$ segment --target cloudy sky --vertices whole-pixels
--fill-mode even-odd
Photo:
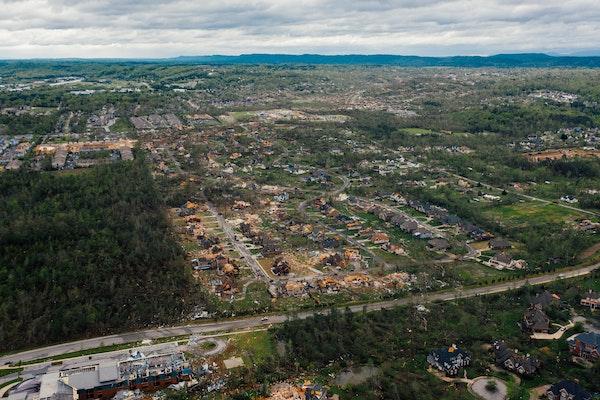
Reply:
[[[181,55],[260,53],[320,53],[325,54],[374,53],[432,55],[481,54],[539,51],[554,53],[600,53],[600,0],[235,0],[0,0],[0,58],[63,57],[167,57]]]

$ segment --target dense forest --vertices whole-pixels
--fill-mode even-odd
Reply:
[[[0,312],[0,351],[54,342],[91,334],[95,335],[179,319],[189,304],[193,288],[182,263],[181,250],[171,235],[154,182],[143,160],[135,160],[69,173],[6,172],[0,181]]]

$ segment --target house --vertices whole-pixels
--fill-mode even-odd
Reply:
[[[362,224],[358,221],[353,221],[346,224],[346,228],[351,231],[356,231],[361,229],[362,228]]]
[[[416,221],[409,220],[405,222],[399,227],[404,231],[410,233],[411,233],[418,229],[418,225]]]
[[[264,240],[262,245],[261,254],[266,257],[269,257],[281,254],[282,251],[280,247],[275,243],[269,239],[265,239],[267,240]]]
[[[279,257],[275,259],[271,268],[273,274],[280,276],[284,275],[288,275],[290,272],[290,268],[289,263],[282,258],[283,257]]]
[[[284,202],[288,201],[290,197],[288,193],[286,192],[276,195],[273,197],[275,201],[280,202]]]
[[[537,359],[532,357],[528,354],[524,355],[520,354],[515,350],[509,349],[503,341],[497,341],[493,343],[493,348],[495,356],[496,364],[510,371],[516,372],[521,375],[532,375],[540,368],[540,361]]]
[[[588,293],[582,296],[580,303],[582,306],[586,306],[593,310],[598,309],[600,309],[600,293],[594,292],[591,289]]]
[[[453,376],[457,375],[460,370],[470,364],[471,356],[466,352],[460,349],[455,345],[450,346],[452,347],[436,349],[430,352],[427,358],[427,362],[433,367],[445,373],[446,375]]]
[[[600,334],[596,333],[590,333],[586,332],[571,336],[567,341],[571,353],[575,356],[583,358],[591,362],[594,362],[600,358]]]
[[[322,170],[314,170],[310,175],[310,176],[306,178],[306,181],[309,182],[323,183],[330,182],[332,178],[329,174]]]
[[[406,256],[407,254],[406,250],[400,246],[390,243],[385,243],[387,244],[382,245],[382,249],[394,254],[401,256]]]
[[[213,267],[212,265],[212,261],[208,259],[204,258],[196,258],[192,260],[192,266],[193,270],[198,271],[205,270],[209,270]]]
[[[412,232],[413,236],[417,237],[421,239],[430,239],[434,237],[433,233],[426,229],[421,227],[417,229]]]
[[[432,251],[442,251],[446,250],[450,248],[450,244],[448,240],[443,238],[435,238],[428,241],[427,248]]]
[[[556,303],[560,298],[558,295],[550,293],[547,289],[535,296],[531,303],[533,305],[540,305],[542,309],[544,309]]]
[[[371,238],[371,242],[374,244],[379,245],[384,244],[389,242],[389,237],[386,233],[380,232],[376,232]]]
[[[389,196],[389,197],[391,200],[397,203],[403,204],[407,204],[407,202],[405,198],[401,195],[398,193],[394,193]]]
[[[346,248],[344,251],[344,256],[345,260],[350,261],[355,261],[360,260],[361,256],[359,250],[354,248]]]
[[[489,240],[495,237],[493,234],[478,227],[468,222],[462,222],[461,225],[462,230],[473,239],[477,241]]]
[[[394,225],[398,227],[402,226],[402,224],[406,222],[407,218],[404,216],[400,214],[396,214],[391,218],[390,222]]]
[[[369,227],[361,229],[358,231],[359,235],[366,237],[372,235],[374,231],[373,228]]]
[[[511,256],[505,253],[497,253],[495,256],[490,259],[490,265],[495,268],[499,270],[506,269],[504,268],[508,269],[513,260]]]
[[[322,259],[322,263],[326,266],[331,266],[336,267],[338,266],[343,267],[347,264],[343,256],[339,253],[335,253],[325,257]]]
[[[526,268],[527,264],[525,260],[515,260],[509,255],[505,253],[499,253],[490,259],[489,264],[490,266],[499,270],[507,269],[510,270],[518,269],[522,269]]]
[[[586,391],[582,388],[576,382],[570,381],[565,380],[555,384],[550,387],[546,393],[546,397],[550,400],[591,400],[592,398],[591,394]]]
[[[443,224],[448,225],[457,225],[461,223],[461,219],[457,215],[451,214],[445,214],[444,216],[440,217],[440,220]]]
[[[512,246],[509,241],[499,238],[494,238],[489,241],[489,247],[494,250],[506,250],[511,248]]]
[[[571,195],[564,195],[559,199],[562,201],[570,204],[574,204],[578,202],[578,199]]]
[[[549,317],[545,314],[540,305],[532,305],[524,314],[522,328],[528,332],[537,333],[548,333],[549,329],[550,322]]]
[[[322,246],[325,248],[335,248],[339,247],[340,243],[340,241],[336,238],[327,238],[322,241]]]
[[[335,219],[341,223],[346,224],[352,221],[353,221],[352,218],[346,215],[342,214],[338,215]]]

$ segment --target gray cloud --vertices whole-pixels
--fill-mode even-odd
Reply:
[[[597,37],[600,27],[600,8],[595,0],[248,0],[201,0],[195,1],[173,0],[0,0],[0,58],[27,57],[154,57],[199,54],[234,54],[254,52],[383,53],[432,55],[465,54],[485,54],[527,51],[574,52],[600,48]]]

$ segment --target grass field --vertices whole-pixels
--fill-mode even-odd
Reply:
[[[113,132],[121,133],[130,131],[134,130],[134,127],[127,119],[123,118],[118,118],[114,125],[112,125],[110,129],[112,133]]]
[[[275,345],[269,332],[267,331],[257,331],[231,336],[230,341],[232,355],[242,356],[246,365],[258,364],[264,361],[272,354],[276,351]]]
[[[508,276],[509,273],[505,271],[500,271],[490,267],[485,266],[481,264],[473,262],[462,263],[456,264],[450,267],[465,285],[469,285],[497,279]]]
[[[500,224],[505,226],[510,225],[516,225],[521,226],[536,223],[545,223],[550,224],[567,222],[583,215],[579,212],[572,210],[553,204],[546,204],[538,202],[524,202],[490,208],[485,213]]]
[[[433,131],[429,129],[418,128],[414,127],[412,128],[405,128],[401,129],[401,132],[409,134],[418,135],[431,134]]]
[[[271,297],[267,290],[266,285],[262,282],[256,282],[249,285],[247,289],[246,296],[244,299],[231,303],[233,312],[237,314],[244,313],[260,312],[269,309],[271,304]]]

